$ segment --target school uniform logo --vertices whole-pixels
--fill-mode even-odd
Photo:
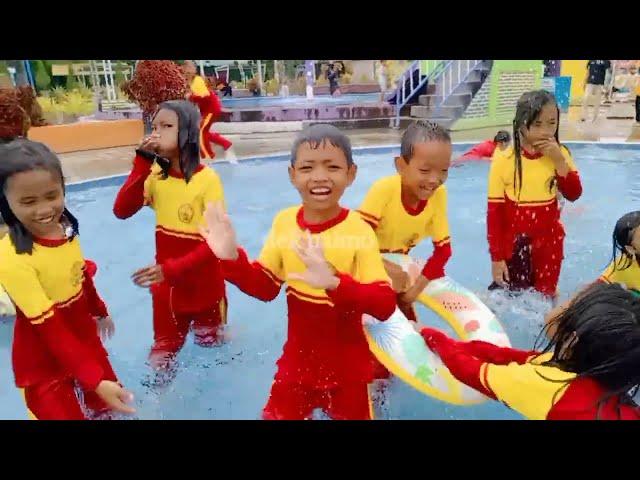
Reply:
[[[194,209],[191,204],[184,204],[179,208],[178,213],[179,220],[184,223],[188,224],[192,222],[194,215]]]

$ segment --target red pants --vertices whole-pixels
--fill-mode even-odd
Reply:
[[[152,290],[154,341],[149,357],[153,366],[160,366],[167,361],[172,360],[184,344],[191,326],[193,330],[196,344],[205,347],[213,346],[218,340],[218,332],[220,327],[226,325],[227,303],[226,296],[221,298],[218,304],[205,311],[197,312],[175,312],[172,307],[171,288],[165,285],[160,285]]]
[[[299,384],[275,380],[272,386],[269,399],[263,410],[262,419],[267,420],[299,420],[310,419],[313,409],[322,408],[333,420],[373,420],[373,413],[367,383],[355,383],[329,389],[312,389]]]
[[[507,262],[510,280],[510,288],[515,290],[528,288],[532,287],[547,296],[555,297],[563,258],[563,235],[553,236],[532,240],[524,235],[518,235],[514,242],[513,256]]]
[[[212,124],[214,123],[215,117],[213,113],[210,113],[203,116],[200,128],[200,155],[201,159],[207,158],[211,159],[215,158],[215,153],[210,143],[214,143],[221,146],[225,150],[229,149],[233,143],[216,132],[210,132]]]
[[[73,378],[68,377],[51,380],[27,387],[23,391],[27,407],[31,416],[38,420],[86,420],[87,418],[81,407],[78,397],[76,383]],[[95,415],[101,414],[109,411],[109,407],[92,391],[81,391],[84,405]],[[106,355],[102,363],[105,380],[118,381]]]

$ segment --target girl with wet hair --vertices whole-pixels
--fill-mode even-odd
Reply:
[[[131,173],[115,199],[114,212],[117,218],[128,219],[146,205],[150,206],[156,213],[156,264],[140,269],[133,274],[133,283],[144,288],[150,288],[153,304],[154,343],[150,355],[150,364],[159,374],[155,379],[163,382],[172,377],[175,356],[182,347],[190,328],[194,330],[196,344],[205,347],[216,345],[220,341],[221,328],[226,323],[227,303],[224,282],[218,260],[201,237],[199,229],[207,203],[224,200],[222,183],[215,171],[201,164],[199,147],[200,115],[196,107],[186,100],[173,100],[161,104],[153,119],[153,129],[151,135],[145,138],[137,149]]]

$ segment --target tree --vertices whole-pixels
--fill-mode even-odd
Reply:
[[[69,65],[70,72],[67,76],[66,81],[66,87],[67,91],[71,91],[78,88],[78,82],[72,70],[72,65]]]
[[[34,65],[35,69],[35,80],[36,86],[39,91],[47,90],[51,84],[51,80],[50,76],[46,72],[45,66],[42,60],[36,60]]]
[[[179,66],[169,60],[142,60],[138,64],[131,80],[122,84],[121,88],[130,100],[138,104],[146,115],[153,114],[158,105],[167,100],[184,99],[188,89],[187,82]]]

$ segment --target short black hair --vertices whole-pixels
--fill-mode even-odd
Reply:
[[[330,124],[316,124],[308,127],[301,131],[297,136],[293,144],[291,152],[291,166],[295,164],[298,149],[303,144],[307,143],[314,149],[328,142],[342,151],[345,156],[349,167],[354,164],[350,139],[341,131],[336,127]]]
[[[22,138],[18,138],[12,141],[0,145],[0,213],[9,229],[9,234],[17,254],[27,253],[31,255],[33,247],[33,236],[12,212],[5,194],[6,185],[9,178],[18,173],[34,170],[46,170],[59,177],[64,192],[65,184],[61,164],[58,158],[45,144]],[[63,214],[71,224],[74,238],[79,232],[78,220],[65,208]]]
[[[410,125],[405,131],[402,136],[401,143],[401,155],[407,163],[412,158],[414,151],[414,145],[417,143],[429,142],[433,141],[451,144],[451,138],[449,132],[442,126],[434,122],[427,120],[418,120]]]
[[[506,143],[511,141],[511,136],[509,132],[505,130],[502,130],[498,131],[494,138],[494,142],[498,143],[498,142],[502,143]]]

